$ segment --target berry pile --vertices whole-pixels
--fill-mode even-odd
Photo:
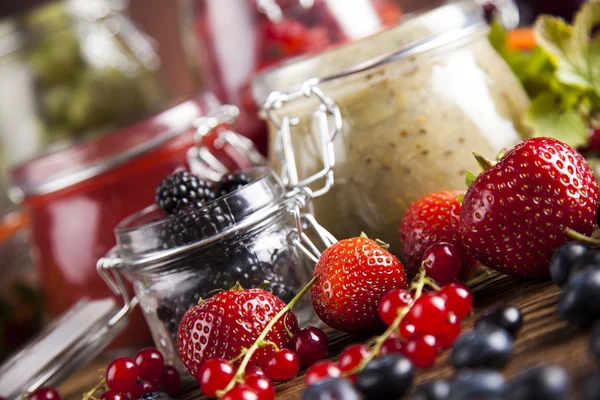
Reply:
[[[600,251],[592,249],[582,242],[570,242],[557,249],[550,262],[550,272],[555,283],[561,287],[561,295],[558,306],[560,315],[569,322],[578,326],[589,326],[600,319]]]
[[[27,397],[28,400],[60,400],[60,397],[58,393],[54,388],[48,387],[43,387],[39,388],[28,396]]]
[[[114,360],[108,365],[105,375],[95,388],[84,395],[84,400],[94,399],[105,400],[134,400],[146,395],[143,399],[152,400],[168,399],[170,395],[176,394],[180,386],[180,375],[174,367],[166,365],[162,355],[156,348],[145,348],[136,353],[133,358],[121,357]]]
[[[453,345],[450,360],[452,364],[457,370],[473,368],[502,369],[509,362],[513,352],[514,341],[523,324],[522,313],[514,306],[498,306],[484,312],[476,322],[475,329],[460,336]]]

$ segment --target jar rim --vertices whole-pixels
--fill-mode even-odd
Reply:
[[[309,82],[316,84],[332,81],[375,68],[403,58],[416,55],[445,45],[469,36],[487,27],[481,8],[471,0],[458,0],[448,4],[411,14],[407,14],[398,25],[367,37],[311,56],[300,56],[257,74],[252,81],[252,93],[257,104],[262,105],[273,91],[289,93],[299,90],[302,84]],[[342,61],[334,61],[337,56]],[[406,37],[413,39],[407,41]]]
[[[169,258],[226,237],[232,233],[263,220],[280,208],[287,195],[285,187],[276,173],[268,167],[255,167],[243,173],[255,178],[252,182],[193,211],[176,217],[165,218],[163,212],[155,205],[147,207],[127,217],[119,223],[115,229],[117,244],[116,251],[125,264],[132,267],[155,263],[158,259]],[[178,233],[177,238],[165,240],[165,234],[174,228]],[[188,236],[182,233],[184,229],[188,231]],[[154,219],[163,216],[158,220]]]

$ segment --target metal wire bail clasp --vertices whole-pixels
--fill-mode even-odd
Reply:
[[[123,300],[123,307],[109,320],[108,325],[113,326],[133,310],[138,303],[137,297],[131,295],[120,270],[122,263],[121,259],[117,256],[116,247],[108,252],[106,256],[98,260],[96,267],[99,274],[115,295],[120,295]]]
[[[342,129],[342,117],[338,105],[330,98],[325,96],[322,90],[315,86],[314,81],[306,81],[299,90],[291,93],[273,92],[268,97],[263,109],[267,117],[277,129],[277,134],[275,144],[275,151],[282,164],[281,177],[288,190],[293,190],[299,188],[306,188],[318,181],[323,181],[321,187],[310,191],[312,198],[321,196],[328,192],[334,183],[334,174],[335,158],[333,142],[335,138]],[[316,173],[303,179],[299,180],[292,139],[292,128],[300,123],[300,119],[287,116],[280,118],[274,113],[285,105],[300,98],[309,98],[315,96],[319,102],[318,108],[312,115],[313,125],[317,135],[323,164],[323,168]]]
[[[213,144],[214,149],[218,151],[223,150],[239,169],[265,165],[266,161],[256,148],[251,140],[226,128],[216,132],[217,128],[233,124],[239,115],[239,109],[232,105],[222,105],[212,114],[198,118],[195,123],[196,130],[194,136],[196,146],[190,149],[188,153],[188,162],[192,171],[211,180],[218,181],[222,175],[227,173],[231,170],[215,156],[205,142],[209,135],[217,133],[217,137]],[[229,149],[233,149],[233,154]]]

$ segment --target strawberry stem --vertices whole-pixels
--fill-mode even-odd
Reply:
[[[589,244],[590,245],[596,247],[600,247],[600,241],[582,234],[570,228],[565,228],[564,233],[570,238],[574,240]]]
[[[424,288],[427,284],[436,290],[437,285],[429,278],[426,275],[425,269],[421,268],[412,283],[409,289],[412,293],[413,289],[415,293],[410,304],[400,309],[399,310],[396,318],[383,334],[374,338],[374,343],[370,355],[361,361],[361,363],[355,368],[349,371],[345,372],[345,376],[353,375],[359,372],[371,361],[381,353],[381,349],[384,343],[393,333],[397,331],[403,319],[410,310],[418,298],[421,297]]]
[[[275,317],[268,323],[251,347],[247,350],[241,363],[234,376],[227,386],[224,389],[217,392],[217,396],[220,398],[233,388],[237,382],[243,383],[245,371],[252,357],[257,350],[266,343],[271,343],[264,341],[270,331],[277,322],[286,315],[294,306],[308,291],[318,279],[317,275],[309,281],[287,305],[275,315]]]
[[[493,166],[492,162],[481,155],[477,153],[474,152],[472,153],[480,167],[485,171]]]

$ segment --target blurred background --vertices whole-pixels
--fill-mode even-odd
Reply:
[[[96,276],[94,260],[113,246],[112,225],[99,237],[97,226],[86,220],[86,209],[71,208],[60,216],[54,207],[58,200],[53,191],[39,191],[40,184],[81,170],[98,158],[99,140],[112,135],[126,141],[121,128],[133,125],[126,133],[145,129],[156,114],[208,90],[221,102],[235,104],[242,110],[236,129],[254,141],[261,151],[265,152],[267,135],[249,91],[249,81],[254,73],[301,54],[318,52],[335,45],[367,35],[394,25],[405,15],[443,1],[405,0],[76,0],[53,1],[33,0],[8,1],[0,1],[0,216],[0,361],[34,333],[49,319],[63,312],[78,299],[70,298],[49,303],[44,299],[60,297],[52,288],[63,287],[55,278],[76,271]],[[476,0],[489,19],[497,19],[506,27],[529,26],[539,13],[550,13],[570,19],[584,0]],[[367,6],[376,18],[372,22],[361,21],[363,30],[351,32],[344,29],[354,17],[344,14]],[[89,238],[76,255],[63,239],[66,231]],[[91,291],[102,283],[96,278],[80,279]],[[23,201],[29,210],[43,208],[36,218],[18,208]],[[114,204],[117,221],[126,210]],[[89,248],[89,258],[80,256]],[[76,225],[82,218],[86,226]]]

